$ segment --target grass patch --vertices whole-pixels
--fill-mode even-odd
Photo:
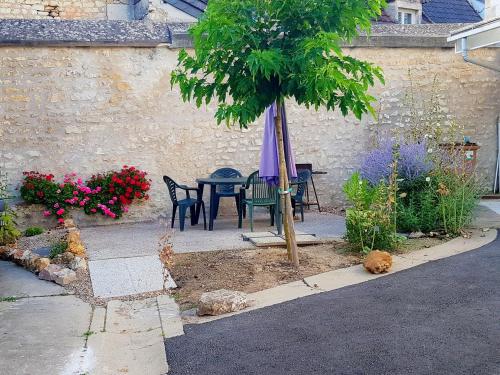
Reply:
[[[17,298],[12,296],[7,296],[9,297],[0,297],[0,302],[13,302],[17,301]]]
[[[24,235],[27,237],[35,236],[40,234],[44,233],[44,229],[40,227],[30,227],[25,230]]]
[[[91,335],[95,334],[95,332],[90,330],[87,331],[82,334],[82,337],[85,337],[87,340]]]
[[[66,242],[61,241],[52,245],[49,255],[49,258],[52,259],[66,251],[68,247],[68,243]]]

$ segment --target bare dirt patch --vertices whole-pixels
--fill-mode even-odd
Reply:
[[[173,267],[171,273],[179,288],[173,294],[183,310],[194,307],[202,293],[223,288],[250,293],[273,287],[282,284],[303,279],[305,277],[340,268],[346,267],[361,263],[362,256],[348,252],[348,247],[345,243],[338,242],[304,247],[300,249],[300,266],[297,270],[289,263],[285,248],[274,248],[243,250],[231,250],[191,253],[175,254]]]
[[[228,289],[251,293],[298,280],[321,273],[362,263],[363,255],[351,252],[347,243],[341,242],[334,242],[326,244],[309,246],[300,248],[300,266],[297,270],[289,263],[285,248],[273,248],[245,250],[228,250],[190,253],[174,254],[174,265],[170,273],[179,287],[173,293],[182,310],[195,307],[202,293],[219,289]],[[395,254],[408,252],[441,244],[449,239],[425,237],[407,240]]]

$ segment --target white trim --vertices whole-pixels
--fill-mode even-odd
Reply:
[[[486,21],[471,25],[461,29],[451,32],[451,36],[446,41],[450,42],[479,33],[500,27],[500,17],[495,19]]]

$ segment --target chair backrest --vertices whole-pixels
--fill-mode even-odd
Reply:
[[[242,173],[237,170],[232,168],[220,168],[213,172],[210,176],[212,178],[235,178],[242,177]],[[234,186],[232,185],[218,185],[217,187],[217,191],[221,193],[234,193]]]
[[[167,176],[163,176],[163,179],[167,186],[168,190],[172,203],[177,204],[176,187],[177,185],[175,181],[169,177]]]
[[[269,185],[265,180],[259,177],[258,171],[254,171],[248,178],[247,183],[247,187],[251,187],[252,195],[252,199],[255,204],[259,204],[272,203],[276,201],[277,188]]]
[[[304,193],[306,189],[306,185],[311,176],[311,171],[308,169],[297,170],[297,177],[296,181],[297,185],[297,189],[295,197],[296,200],[301,201],[303,197]]]

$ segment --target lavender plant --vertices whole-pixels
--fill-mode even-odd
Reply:
[[[360,172],[362,177],[370,182],[374,186],[383,181],[387,183],[391,172],[391,165],[393,161],[394,150],[397,149],[397,169],[398,177],[407,180],[412,181],[427,174],[432,169],[433,165],[432,161],[428,156],[428,149],[425,141],[412,143],[404,143],[398,144],[393,140],[385,140],[380,142],[378,147],[370,151],[364,156]]]

